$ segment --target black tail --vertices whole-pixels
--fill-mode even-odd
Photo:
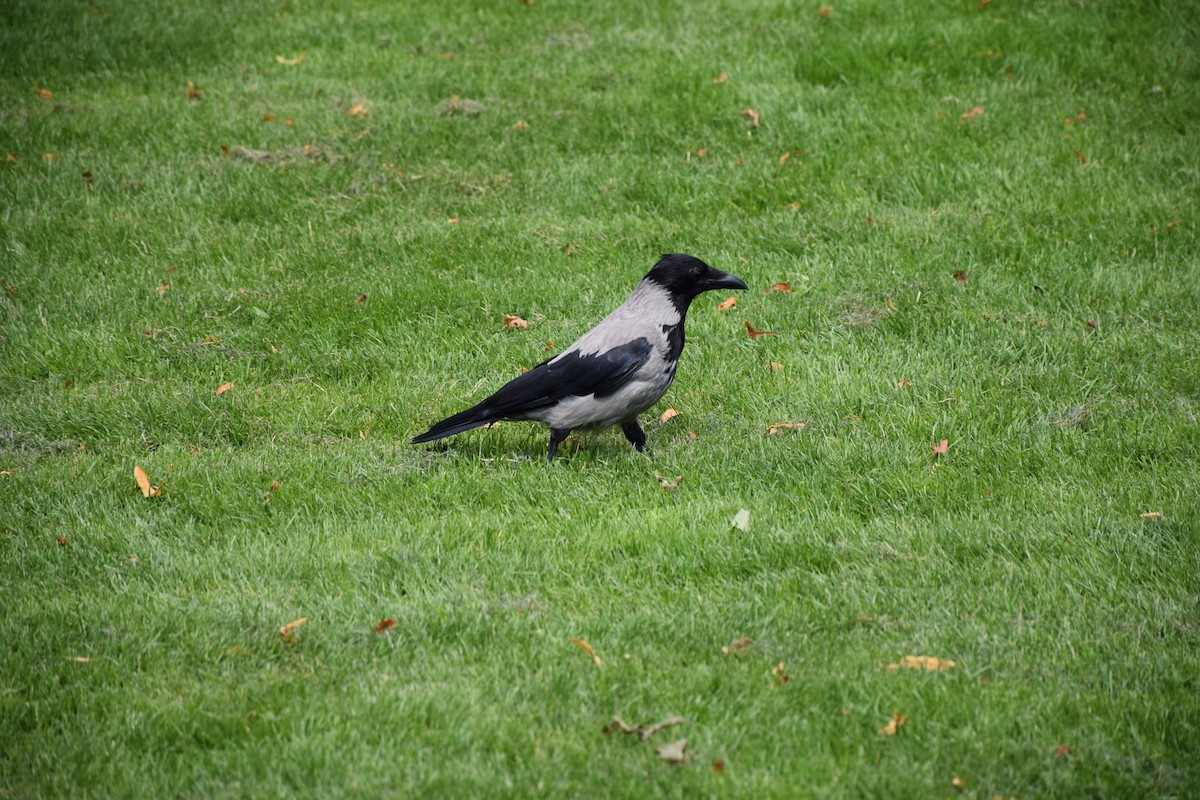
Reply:
[[[498,421],[500,418],[490,409],[477,405],[443,420],[432,426],[427,432],[415,437],[411,440],[412,444],[430,442]]]

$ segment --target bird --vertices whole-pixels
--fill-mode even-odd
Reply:
[[[674,253],[664,255],[637,285],[626,301],[566,349],[513,379],[478,404],[442,420],[410,441],[415,444],[430,442],[502,420],[535,421],[548,425],[550,435],[547,461],[553,461],[559,444],[574,430],[597,430],[619,424],[627,440],[640,452],[646,450],[646,436],[637,419],[666,393],[674,378],[684,343],[684,322],[691,302],[702,293],[714,290],[747,290],[747,286],[740,278],[712,267],[692,255]]]

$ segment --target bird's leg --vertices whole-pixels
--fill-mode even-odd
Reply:
[[[629,442],[632,443],[637,451],[641,452],[645,451],[646,436],[635,417],[621,424],[622,431]]]
[[[549,449],[547,459],[549,461],[553,461],[558,445],[569,436],[572,430],[568,429],[550,428],[550,436]]]

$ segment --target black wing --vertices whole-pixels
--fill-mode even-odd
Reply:
[[[567,397],[593,395],[599,398],[610,396],[626,385],[639,368],[649,360],[653,348],[648,339],[639,338],[601,353],[581,355],[577,352],[568,352],[556,360],[551,359],[515,378],[479,405],[494,411],[498,418],[540,409]]]
[[[594,395],[600,399],[613,394],[626,385],[639,368],[649,360],[653,348],[648,339],[639,338],[601,353],[581,355],[577,352],[568,352],[555,360],[551,358],[512,380],[479,404],[439,422],[428,431],[412,439],[413,443],[432,441],[506,418],[519,417],[550,405],[567,397]]]

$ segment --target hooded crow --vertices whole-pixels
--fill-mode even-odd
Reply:
[[[620,424],[626,438],[641,452],[647,439],[636,417],[656,403],[670,387],[684,344],[684,322],[690,303],[702,292],[721,289],[747,290],[746,284],[735,276],[713,268],[696,258],[685,254],[667,254],[643,278],[625,302],[563,352],[515,378],[483,401],[432,426],[428,431],[412,439],[413,444],[433,441],[501,420],[540,421],[550,428],[548,460],[553,460],[558,446],[574,429],[598,429]]]

